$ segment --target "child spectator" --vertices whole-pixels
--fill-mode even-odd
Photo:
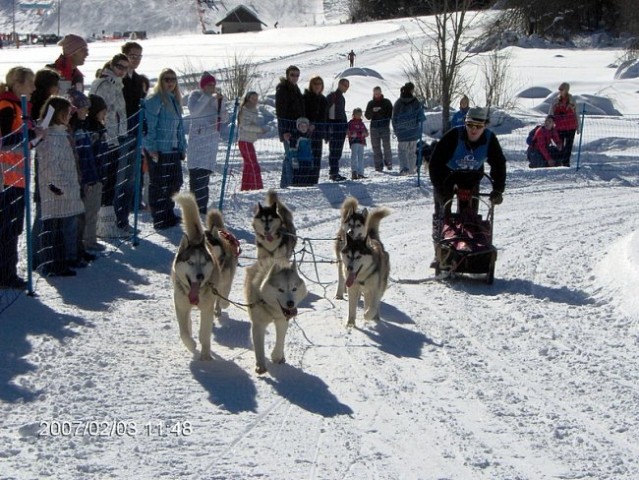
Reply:
[[[362,115],[363,113],[361,108],[355,108],[352,113],[352,119],[348,122],[347,133],[351,150],[351,162],[352,180],[367,178],[364,175],[364,148],[366,144],[366,137],[368,137],[368,131],[362,120]]]
[[[260,122],[257,106],[259,98],[256,92],[252,91],[247,93],[243,100],[238,118],[239,131],[238,138],[238,146],[243,159],[243,166],[241,190],[254,190],[263,188],[263,183],[261,173],[261,169],[257,159],[254,143],[260,135],[266,133],[267,129]]]
[[[73,136],[79,164],[81,192],[81,196],[85,209],[85,213],[79,217],[78,231],[80,244],[80,251],[85,252],[82,257],[86,260],[94,260],[96,258],[87,251],[104,251],[105,247],[97,242],[97,217],[101,205],[102,185],[99,165],[94,154],[90,131],[88,125],[88,115],[91,104],[89,99],[83,93],[76,90],[71,90],[68,95],[75,110],[70,121],[70,130]]]
[[[559,134],[555,128],[554,118],[552,115],[548,115],[545,120],[544,125],[536,127],[530,146],[528,147],[527,154],[530,168],[551,167],[555,166],[556,161],[561,165],[562,154],[561,153],[561,142]]]
[[[41,249],[45,258],[42,273],[47,276],[75,276],[76,272],[70,267],[82,267],[87,265],[78,256],[78,216],[85,211],[80,195],[80,186],[77,166],[71,139],[68,132],[68,126],[71,114],[71,104],[65,97],[53,96],[48,99],[43,107],[45,112],[51,106],[54,110],[54,114],[44,139],[37,148],[39,153],[39,190],[41,201],[42,222]]]
[[[310,126],[310,120],[306,117],[299,117],[296,121],[297,136],[291,138],[290,153],[293,169],[292,186],[305,186],[313,184],[313,160],[312,143],[311,139],[312,133]]]

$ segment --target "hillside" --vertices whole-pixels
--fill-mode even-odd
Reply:
[[[349,15],[342,3],[334,0],[250,0],[244,2],[240,0],[114,0],[107,2],[90,2],[86,0],[60,0],[60,34],[74,32],[89,37],[94,34],[98,36],[104,31],[106,35],[129,30],[146,30],[150,36],[171,33],[199,33],[205,30],[217,31],[215,24],[230,11],[241,4],[253,8],[267,28],[272,28],[277,21],[278,26],[320,25],[326,23],[337,23]],[[58,2],[53,0],[34,1],[20,0],[12,0],[0,0],[0,33],[12,33],[15,11],[15,30],[19,33],[58,33]]]

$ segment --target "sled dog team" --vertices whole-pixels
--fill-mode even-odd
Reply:
[[[211,336],[214,317],[219,319],[222,310],[229,306],[229,297],[238,262],[239,244],[233,235],[226,230],[221,212],[215,209],[208,210],[204,224],[200,219],[197,203],[192,193],[180,193],[173,198],[182,210],[182,225],[184,233],[173,262],[171,275],[174,287],[174,304],[181,339],[190,352],[196,353],[196,343],[192,335],[191,310],[197,307],[200,311],[200,360],[211,360]],[[256,239],[257,261],[247,269],[244,287],[245,301],[251,323],[251,332],[256,360],[256,372],[261,375],[267,371],[265,348],[265,333],[268,325],[274,322],[276,335],[270,361],[277,363],[285,363],[284,343],[290,319],[297,315],[298,307],[307,294],[307,288],[292,258],[297,239],[292,212],[279,198],[275,191],[269,190],[264,205],[258,201],[252,223]],[[347,326],[355,326],[357,304],[362,294],[364,299],[364,319],[379,320],[379,305],[387,286],[390,270],[389,256],[379,238],[379,223],[391,212],[386,208],[360,209],[356,198],[349,197],[342,203],[339,229],[335,241],[338,272],[336,298],[342,299],[347,291],[349,304]]]

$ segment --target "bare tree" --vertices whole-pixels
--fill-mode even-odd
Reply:
[[[240,97],[250,90],[254,82],[258,76],[257,64],[253,61],[252,57],[236,51],[232,56],[227,57],[222,68],[219,72],[220,81],[224,87],[224,95],[228,98]]]
[[[511,57],[508,52],[493,50],[487,57],[483,59],[482,66],[482,72],[484,79],[485,88],[486,106],[489,108],[493,106],[509,107],[513,104],[509,86],[510,61]]]
[[[439,89],[434,91],[440,94],[440,101],[442,108],[442,128],[445,132],[449,127],[450,103],[458,85],[458,75],[460,67],[471,57],[476,55],[465,50],[464,35],[467,29],[474,19],[475,15],[469,17],[471,8],[475,7],[476,2],[472,0],[424,0],[426,4],[436,12],[433,23],[417,18],[417,22],[421,31],[425,34],[426,39],[420,46],[411,40],[414,52],[424,57],[413,64],[426,68],[433,67],[438,71],[435,75],[440,84]],[[428,85],[422,85],[423,91],[428,91]],[[419,77],[423,79],[429,79],[428,75]],[[428,45],[435,46],[430,49]]]

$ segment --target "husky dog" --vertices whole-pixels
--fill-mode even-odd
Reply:
[[[268,258],[283,259],[289,260],[292,255],[297,241],[292,212],[279,199],[277,193],[273,190],[269,190],[266,197],[266,207],[258,202],[253,220],[253,226],[256,236],[257,255],[258,261]]]
[[[335,243],[335,252],[337,260],[338,278],[338,283],[335,298],[339,299],[343,299],[345,286],[344,285],[345,278],[343,273],[341,251],[346,245],[346,237],[349,236],[354,239],[360,239],[365,237],[365,227],[368,211],[365,207],[362,211],[358,211],[359,204],[355,197],[349,196],[344,201],[341,207],[341,220],[340,227],[337,233]]]
[[[245,281],[245,294],[248,311],[252,326],[252,337],[256,360],[256,373],[261,374],[267,372],[265,354],[265,334],[267,325],[274,322],[276,331],[275,345],[271,354],[271,360],[275,363],[285,363],[284,345],[289,319],[297,315],[297,308],[299,304],[307,295],[306,285],[298,273],[296,264],[284,259],[267,259],[259,262],[248,268]]]
[[[211,360],[210,340],[214,316],[219,316],[222,308],[228,307],[228,296],[238,261],[234,255],[233,242],[225,237],[224,225],[221,213],[215,210],[210,211],[207,216],[207,230],[202,226],[196,201],[192,193],[181,193],[172,198],[182,208],[182,223],[184,234],[173,263],[171,275],[174,287],[174,303],[181,339],[189,351],[195,353],[196,343],[192,338],[191,311],[196,306],[200,311],[200,325],[199,338],[201,345],[200,360]],[[220,298],[218,293],[225,298]]]
[[[389,254],[385,250],[379,236],[379,222],[391,212],[385,208],[380,208],[372,211],[368,216],[366,221],[364,238],[355,239],[348,235],[346,237],[346,244],[341,252],[343,273],[346,278],[345,284],[348,290],[349,309],[347,326],[351,327],[355,325],[357,303],[362,293],[364,297],[364,319],[369,320],[379,320],[379,308],[382,297],[387,287],[390,270]]]

